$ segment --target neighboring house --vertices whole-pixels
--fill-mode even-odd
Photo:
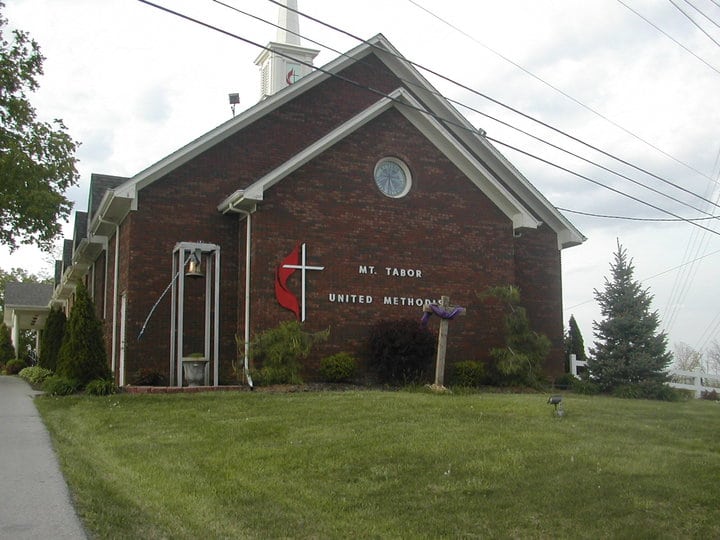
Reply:
[[[74,240],[66,242],[64,261],[58,265],[53,302],[71,302],[76,281],[85,280],[105,327],[108,353],[118,384],[131,383],[138,370],[156,370],[178,385],[181,359],[195,352],[209,359],[208,383],[219,384],[233,382],[233,363],[244,359],[235,342],[296,317],[312,332],[330,327],[330,339],[308,363],[308,372],[318,367],[319,355],[348,350],[362,358],[369,327],[379,319],[421,318],[423,303],[448,295],[453,303],[467,308],[467,316],[451,324],[447,361],[490,360],[489,349],[503,344],[503,311],[496,305],[481,302],[476,295],[491,286],[517,284],[534,329],[547,335],[554,344],[546,366],[549,375],[563,372],[563,327],[560,250],[582,243],[585,239],[488,140],[422,77],[381,34],[315,71],[306,67],[318,51],[303,48],[292,34],[282,33],[259,58],[264,98],[256,105],[130,178],[93,175],[87,213],[77,212]],[[189,264],[203,276],[194,280],[183,271]],[[297,21],[289,16],[288,29],[297,28]]]

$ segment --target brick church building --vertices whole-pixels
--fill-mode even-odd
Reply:
[[[330,328],[330,337],[319,353],[350,352],[362,360],[369,327],[378,320],[422,317],[423,305],[446,295],[468,313],[450,324],[447,361],[490,360],[489,350],[503,343],[503,314],[497,306],[480,301],[477,294],[492,286],[517,284],[534,329],[547,335],[554,345],[545,367],[550,376],[563,371],[562,332],[561,250],[584,242],[584,238],[485,137],[424,79],[381,34],[318,69],[310,67],[317,51],[300,46],[296,12],[282,15],[283,28],[257,59],[262,81],[262,99],[254,106],[130,178],[93,174],[87,212],[76,212],[74,239],[66,241],[64,259],[58,263],[53,302],[71,306],[75,282],[84,279],[105,327],[108,356],[118,384],[130,384],[138,370],[157,370],[172,385],[183,385],[183,359],[192,355],[206,360],[205,384],[234,384],[233,368],[248,361],[236,342],[297,317],[310,332]],[[317,367],[318,357],[307,362],[309,378]]]

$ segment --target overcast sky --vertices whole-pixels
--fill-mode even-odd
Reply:
[[[382,32],[408,59],[478,92],[471,91],[430,74],[423,73],[444,95],[471,108],[457,108],[490,136],[611,187],[620,194],[497,144],[499,148],[555,207],[586,213],[649,219],[675,219],[641,201],[687,219],[717,214],[720,132],[720,9],[717,0],[673,0],[697,22],[696,26],[668,0],[606,0],[568,1],[367,0],[355,3],[332,0],[299,0],[299,10],[362,39]],[[90,173],[132,176],[231,117],[227,93],[239,92],[241,101],[238,112],[255,104],[259,97],[259,74],[253,62],[262,49],[132,0],[5,0],[9,25],[29,32],[39,43],[46,58],[41,87],[32,100],[42,119],[62,118],[79,147],[80,184],[69,192],[78,210],[86,210]],[[564,213],[588,239],[583,245],[563,251],[564,318],[576,316],[587,346],[593,343],[592,321],[601,319],[592,291],[603,286],[618,238],[634,261],[636,276],[650,289],[672,346],[681,341],[699,349],[720,336],[720,289],[716,270],[720,262],[719,235],[684,222],[631,221]],[[211,0],[156,0],[163,5],[261,45],[275,39],[275,28]],[[322,65],[358,44],[355,38],[300,17],[300,32],[320,45],[303,40],[303,45],[321,49],[315,65]],[[10,256],[2,249],[0,267],[52,272],[49,259],[25,247]],[[657,176],[648,175],[490,102],[479,92]],[[278,7],[267,0],[225,0],[228,5],[276,23]],[[481,114],[492,116],[632,179],[622,178],[531,139]],[[720,232],[715,219],[694,222]],[[674,39],[679,45],[640,17],[638,13]],[[655,192],[638,186],[633,181],[649,185]]]

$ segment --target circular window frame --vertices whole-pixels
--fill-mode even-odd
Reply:
[[[404,161],[398,158],[390,156],[386,156],[378,160],[373,171],[373,178],[376,188],[385,196],[389,198],[398,199],[406,196],[412,188],[412,175],[409,168]],[[406,182],[404,189],[399,194],[390,194],[385,192],[378,183],[377,173],[380,166],[388,162],[392,163],[400,167],[405,176]]]

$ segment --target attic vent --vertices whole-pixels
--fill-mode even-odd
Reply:
[[[269,85],[270,87],[269,72],[269,64],[265,63],[263,66],[261,72],[261,92],[263,97],[270,94],[270,90]]]

